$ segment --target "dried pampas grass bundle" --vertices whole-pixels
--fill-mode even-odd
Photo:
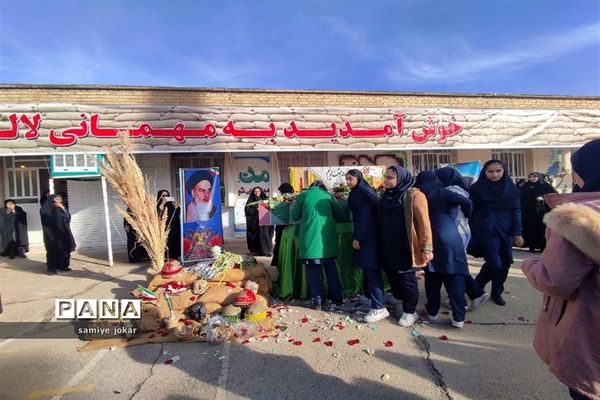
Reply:
[[[168,229],[165,229],[167,217],[167,213],[163,213],[162,218],[157,214],[155,197],[148,191],[148,179],[142,173],[133,154],[133,144],[128,132],[123,130],[119,135],[120,145],[108,148],[102,170],[103,175],[126,205],[129,210],[116,206],[118,212],[122,215],[135,231],[138,237],[138,242],[145,248],[152,263],[151,267],[147,271],[150,275],[155,275],[161,271],[164,261],[164,256],[167,245]]]

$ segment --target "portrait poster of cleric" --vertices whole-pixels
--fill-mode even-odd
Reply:
[[[183,263],[213,258],[212,251],[212,246],[223,246],[223,232],[221,216],[220,181],[219,168],[189,169],[180,169],[180,178],[181,198],[185,200],[185,205],[182,209],[182,253]]]

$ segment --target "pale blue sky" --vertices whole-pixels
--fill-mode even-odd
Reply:
[[[222,0],[218,1],[148,0],[0,0],[0,83],[57,84],[96,84],[246,88],[349,90],[376,90],[410,92],[495,93],[576,95],[600,96],[600,0],[455,0],[451,1],[405,0],[358,1],[330,0]]]

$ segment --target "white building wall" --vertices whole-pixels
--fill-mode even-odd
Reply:
[[[69,209],[72,215],[71,228],[76,241],[79,248],[107,248],[105,213],[103,202],[101,180],[85,181],[68,180]],[[148,177],[150,192],[154,194],[159,190],[166,189],[172,192],[175,185],[171,183],[171,176],[169,154],[154,154],[152,155],[139,155],[138,162],[143,173]],[[123,218],[117,211],[115,206],[126,207],[109,185],[108,190],[108,210],[112,243],[114,248],[126,247],[126,235],[123,229]]]

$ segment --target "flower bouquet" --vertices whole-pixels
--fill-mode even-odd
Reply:
[[[332,191],[337,200],[343,200],[341,199],[347,200],[348,196],[350,192],[350,189],[348,185],[344,183],[341,183],[333,187]]]

